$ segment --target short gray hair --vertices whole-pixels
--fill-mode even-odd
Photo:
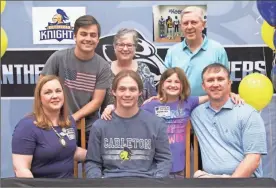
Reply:
[[[123,28],[119,30],[114,37],[113,45],[115,46],[116,45],[118,40],[119,40],[125,36],[126,34],[130,34],[132,35],[135,48],[138,46],[138,35],[137,31],[133,29]]]
[[[199,16],[202,21],[206,21],[205,16],[206,16],[205,14],[205,10],[197,6],[189,6],[184,9],[183,10],[181,13],[181,21],[182,19],[184,15],[184,14],[191,13],[191,12],[195,13]]]

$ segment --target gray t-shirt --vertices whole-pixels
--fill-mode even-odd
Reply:
[[[156,116],[149,112],[140,109],[139,112],[130,118],[125,118],[119,117],[114,111],[112,114],[112,120],[107,121],[100,119],[94,123],[91,129],[88,145],[88,149],[85,164],[86,178],[113,177],[137,177],[160,178],[168,176],[170,172],[172,163],[171,159],[171,155],[167,133],[167,126],[164,121],[164,120]]]
[[[74,48],[57,51],[52,54],[46,63],[41,73],[43,75],[54,75],[59,76],[61,80],[64,85],[66,95],[69,106],[70,112],[73,114],[84,106],[92,100],[95,89],[105,89],[109,87],[110,83],[110,76],[111,72],[108,63],[101,57],[95,53],[94,57],[90,60],[86,61],[82,61],[76,58],[74,52]],[[98,119],[98,110],[93,113],[85,117],[86,123],[86,131],[88,131],[94,121]]]

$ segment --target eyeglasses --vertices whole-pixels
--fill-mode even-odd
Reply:
[[[123,49],[126,45],[127,49],[133,49],[135,45],[133,44],[128,43],[130,44],[118,43],[115,45],[119,48],[117,49],[121,49],[119,50]]]

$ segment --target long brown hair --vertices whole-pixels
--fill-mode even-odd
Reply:
[[[51,75],[46,75],[39,79],[38,84],[37,82],[34,94],[34,102],[32,115],[35,117],[35,125],[43,129],[48,129],[52,126],[53,126],[51,121],[50,120],[46,115],[43,110],[42,106],[41,97],[41,90],[44,85],[48,82],[54,80],[58,80],[62,87],[63,91],[64,99],[64,103],[60,111],[60,116],[58,121],[58,125],[61,127],[68,127],[72,124],[71,123],[69,119],[68,105],[67,103],[66,96],[64,93],[64,89],[59,78],[57,76]]]
[[[166,102],[167,100],[167,96],[164,92],[162,88],[164,83],[166,79],[175,73],[176,73],[180,81],[182,88],[180,93],[179,100],[182,102],[188,98],[191,92],[189,83],[187,78],[184,72],[181,68],[175,67],[173,68],[167,69],[161,76],[158,88],[158,95],[160,96],[161,102]]]

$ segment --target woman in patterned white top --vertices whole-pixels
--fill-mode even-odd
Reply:
[[[142,105],[144,101],[152,96],[156,96],[156,88],[154,84],[154,75],[150,71],[149,67],[147,66],[145,62],[135,60],[134,58],[136,50],[138,43],[138,35],[136,31],[132,29],[122,28],[124,29],[120,29],[114,37],[114,43],[113,41],[114,49],[117,60],[111,62],[110,65],[112,74],[110,80],[113,80],[116,75],[122,70],[128,69],[136,72],[140,75],[144,85],[144,89],[143,94],[139,98],[138,105]],[[110,110],[114,108],[114,98],[112,94],[111,83],[110,86],[107,90],[106,94],[105,99],[101,107],[101,111],[105,110]]]

